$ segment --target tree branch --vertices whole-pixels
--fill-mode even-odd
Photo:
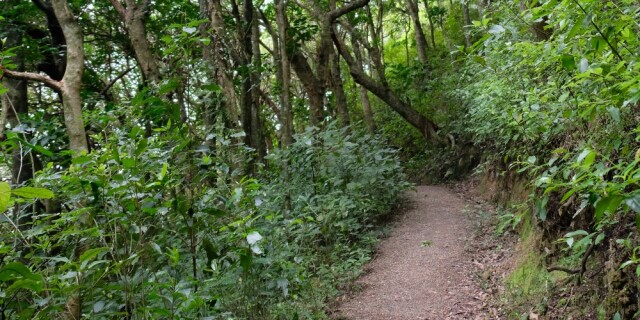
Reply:
[[[101,96],[105,95],[116,82],[121,79],[127,74],[134,69],[135,69],[135,67],[131,67],[127,69],[115,78],[110,81],[106,86],[106,87],[101,90],[99,94]]]
[[[581,284],[581,280],[583,276],[586,271],[586,264],[589,257],[594,251],[595,246],[592,242],[589,246],[585,252],[581,260],[580,267],[574,269],[561,266],[551,266],[547,268],[547,272],[556,271],[561,271],[565,272],[569,274],[578,274],[577,286]]]
[[[371,0],[357,0],[348,4],[334,10],[333,10],[327,14],[327,17],[330,22],[334,21],[340,17],[355,10],[363,7],[368,4]]]
[[[5,75],[9,78],[21,80],[33,81],[41,83],[48,87],[53,89],[57,91],[62,91],[62,84],[58,81],[54,80],[47,76],[41,74],[29,72],[21,72],[9,70],[2,66],[0,66],[0,72]]]
[[[119,0],[110,0],[111,3],[122,19],[125,19],[126,15],[126,10]]]
[[[351,75],[354,81],[364,87],[387,104],[410,124],[420,131],[424,138],[427,140],[440,143],[441,139],[437,136],[438,126],[432,120],[424,116],[411,107],[408,103],[399,98],[386,84],[377,82],[366,74],[359,63],[357,63],[342,40],[337,36],[334,28],[332,35],[333,41],[339,53],[347,63]]]

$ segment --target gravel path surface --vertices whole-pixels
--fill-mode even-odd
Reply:
[[[382,241],[376,257],[365,269],[366,274],[356,281],[355,287],[362,288],[345,299],[338,307],[339,319],[393,320],[460,319],[485,319],[490,317],[480,315],[483,304],[482,292],[473,280],[472,255],[465,251],[465,240],[467,236],[468,222],[464,212],[465,202],[445,187],[437,186],[420,186],[411,196],[412,204],[407,213],[401,218],[390,237]]]

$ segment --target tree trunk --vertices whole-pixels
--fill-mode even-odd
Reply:
[[[243,52],[241,64],[245,67],[242,82],[242,125],[245,135],[245,144],[250,147],[254,148],[257,147],[253,144],[252,119],[252,112],[254,100],[252,93],[252,79],[250,75],[252,71],[248,70],[253,57],[252,36],[253,10],[253,5],[252,0],[244,0],[243,8],[244,12],[239,30],[242,48]]]
[[[287,51],[288,41],[287,37],[288,23],[286,12],[287,0],[275,0],[276,19],[277,23],[279,43],[279,58],[280,66],[279,70],[281,87],[280,100],[281,142],[283,146],[290,146],[293,142],[293,116],[290,96],[291,76],[291,67],[289,59],[289,55]]]
[[[332,43],[332,29],[336,20],[342,16],[367,5],[370,0],[356,0],[348,3],[339,8],[335,8],[335,1],[331,0],[329,4],[330,11],[322,14],[317,14],[321,9],[315,3],[316,14],[319,20],[320,30],[319,40],[316,51],[316,73],[312,72],[307,60],[297,47],[292,56],[292,65],[309,96],[310,112],[310,123],[314,126],[320,126],[324,118],[324,102],[327,84],[329,80],[329,67]]]
[[[2,104],[2,113],[11,127],[14,128],[20,124],[20,116],[28,114],[28,88],[26,80],[18,79],[4,78],[1,85],[8,91],[1,96]],[[34,172],[41,169],[41,164],[35,153],[31,151],[27,152],[25,147],[21,142],[17,142],[18,146],[12,150],[12,177],[11,182],[14,186],[20,186],[32,179]],[[20,204],[16,203],[14,207],[14,213],[18,215],[16,224],[21,231],[28,230],[32,215],[35,210],[36,204],[30,207],[33,209],[28,213],[28,208],[24,208],[26,212],[21,212]],[[12,28],[8,31],[5,44],[8,48],[16,47],[21,48],[22,44],[22,32],[17,28]],[[17,66],[19,72],[24,72],[24,54],[18,50],[16,55],[10,58],[12,63]],[[2,132],[6,123],[0,123],[0,139],[3,138]],[[29,140],[25,133],[25,140]]]
[[[66,56],[66,66],[64,75],[61,84],[62,84],[61,91],[63,99],[63,109],[66,128],[69,136],[70,144],[70,148],[76,156],[84,152],[88,152],[88,148],[82,113],[82,101],[81,94],[82,78],[84,67],[84,61],[83,40],[82,31],[75,18],[66,0],[52,0],[51,4],[64,33],[67,47]]]
[[[231,129],[237,129],[240,122],[238,110],[238,98],[233,81],[229,73],[229,67],[226,62],[227,60],[224,56],[224,52],[232,50],[226,46],[223,40],[225,36],[225,23],[222,14],[222,8],[219,0],[201,0],[201,11],[205,11],[205,15],[210,21],[212,34],[210,36],[211,41],[209,45],[205,46],[204,57],[212,69],[212,77],[217,80],[217,84],[220,85],[222,94],[221,103]],[[208,115],[211,119],[216,110],[210,110]],[[227,52],[231,55],[233,53]],[[212,119],[209,120],[213,123]]]
[[[135,3],[135,0],[125,0],[126,8],[117,0],[110,0],[112,4],[122,19],[128,32],[132,47],[134,51],[136,60],[140,67],[144,82],[156,84],[160,81],[161,75],[156,61],[146,36],[146,30],[144,24],[144,16],[147,9],[146,1],[140,4]]]
[[[471,47],[472,43],[471,42],[471,38],[469,32],[468,27],[472,25],[472,22],[470,16],[469,3],[467,2],[471,0],[467,0],[462,3],[463,23],[463,32],[465,40],[465,45],[467,48]]]
[[[323,114],[324,104],[324,86],[321,82],[321,79],[317,78],[303,53],[296,49],[293,53],[291,59],[291,65],[303,86],[308,96],[310,108],[310,114],[309,118],[311,126],[318,126],[322,118],[324,118]]]
[[[437,125],[429,119],[420,114],[407,103],[403,101],[387,86],[378,83],[370,77],[366,75],[362,69],[353,58],[346,47],[334,32],[333,38],[338,50],[347,63],[354,81],[361,85],[385,102],[387,104],[410,124],[416,128],[424,136],[426,140],[433,142],[440,142],[436,133],[438,129]]]
[[[359,88],[363,111],[365,123],[370,134],[374,134],[377,130],[374,118],[374,114],[371,106],[368,94],[368,90],[364,87],[360,85]],[[352,37],[352,44],[356,60],[359,64],[360,69],[364,69],[362,65],[363,59],[361,48],[358,43]]]
[[[348,108],[347,98],[344,89],[340,67],[340,55],[334,52],[332,55],[332,60],[331,64],[332,72],[332,81],[331,81],[333,93],[335,97],[335,106],[340,124],[342,127],[346,127],[350,125],[350,118]]]
[[[252,53],[253,57],[252,62],[252,67],[257,69],[255,71],[250,73],[251,87],[251,95],[253,100],[251,106],[251,131],[253,135],[251,138],[253,147],[256,148],[259,162],[264,162],[264,158],[266,154],[265,142],[262,125],[262,117],[260,107],[260,80],[261,76],[258,72],[262,65],[259,40],[260,40],[260,30],[256,12],[254,7],[252,16],[251,33]]]
[[[434,23],[433,18],[430,12],[429,0],[424,0],[423,3],[426,11],[430,26],[430,34],[432,45],[435,51],[436,46],[435,39],[435,27]]]
[[[427,57],[428,45],[424,33],[420,20],[419,15],[419,8],[417,2],[413,0],[406,0],[407,6],[411,19],[413,23],[417,50],[418,56],[421,63],[426,64],[428,63],[428,55]]]

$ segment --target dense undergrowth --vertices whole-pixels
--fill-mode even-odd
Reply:
[[[539,313],[555,316],[635,318],[640,315],[640,240],[638,236],[640,225],[640,194],[638,190],[640,178],[640,128],[637,123],[640,112],[640,41],[638,37],[640,10],[637,2],[629,1],[544,1],[531,4],[522,3],[517,11],[509,1],[499,1],[492,4],[481,20],[474,22],[478,40],[462,63],[460,81],[452,96],[463,103],[464,110],[450,126],[451,132],[473,144],[486,169],[490,169],[507,194],[514,184],[526,184],[532,191],[525,205],[517,205],[507,216],[506,225],[518,226],[530,220],[541,235],[527,250],[543,259],[531,258],[523,267],[536,270],[534,277],[553,280],[536,282],[526,306],[514,311],[526,316],[533,304]],[[565,291],[566,276],[571,278],[575,291]]]
[[[331,127],[321,131],[313,129],[298,135],[295,143],[285,150],[275,150],[269,157],[266,171],[254,178],[244,178],[239,161],[246,149],[233,141],[239,135],[210,134],[200,147],[194,148],[178,137],[189,134],[184,127],[168,127],[150,138],[139,138],[139,127],[133,126],[131,131],[109,136],[103,149],[74,159],[68,168],[63,169],[50,163],[36,177],[33,185],[53,191],[55,203],[63,207],[30,218],[31,223],[17,227],[9,221],[25,221],[4,213],[0,231],[0,273],[1,313],[3,319],[59,318],[66,308],[80,307],[82,316],[93,319],[131,318],[136,319],[218,319],[291,319],[324,317],[326,299],[337,293],[337,288],[357,275],[360,266],[370,258],[372,247],[379,237],[376,219],[387,213],[398,200],[400,193],[408,188],[395,151],[385,148],[381,138]],[[11,198],[19,204],[17,216],[27,216],[32,210],[31,200],[19,197],[19,190]]]

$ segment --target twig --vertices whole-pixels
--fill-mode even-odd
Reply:
[[[589,245],[589,246],[583,256],[581,261],[580,268],[576,268],[574,269],[566,267],[560,266],[551,266],[547,268],[547,272],[556,271],[561,271],[565,272],[569,274],[578,274],[578,278],[577,285],[580,285],[582,277],[586,270],[586,265],[588,258],[592,253],[595,247],[593,243]]]
[[[103,88],[99,94],[99,96],[101,96],[105,95],[110,88],[119,80],[121,79],[127,74],[135,68],[136,67],[130,67],[127,69],[115,78],[110,81],[105,88]]]
[[[590,19],[591,24],[595,27],[596,30],[605,41],[610,48],[620,61],[625,61],[619,53],[613,46],[609,41],[607,37],[604,34],[599,27],[593,20],[594,19]],[[573,0],[573,1],[581,10],[584,14],[588,16],[589,14],[582,6],[578,1],[579,0]]]

